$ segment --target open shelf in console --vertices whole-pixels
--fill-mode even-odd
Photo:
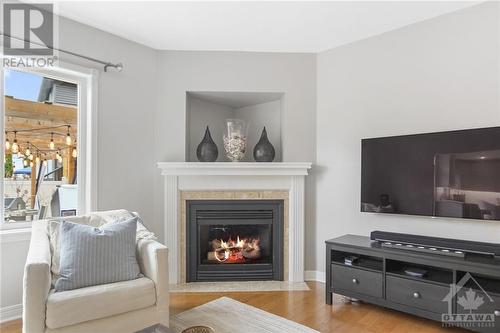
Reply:
[[[373,257],[371,256],[354,253],[339,251],[332,251],[331,257],[332,263],[344,265],[348,267],[352,266],[353,267],[364,269],[372,271],[383,272],[383,259],[378,257]],[[349,257],[355,257],[358,259],[352,263],[352,265],[345,264],[345,259]]]
[[[386,259],[386,274],[389,275],[420,281],[430,282],[443,285],[449,286],[453,281],[453,271],[437,267],[430,266],[411,263],[396,260],[392,260]],[[413,276],[406,273],[407,270],[412,271],[416,271],[418,270],[427,272],[421,277]]]
[[[462,284],[459,282],[463,282],[466,284],[462,285],[467,289],[484,290],[486,293],[498,296],[500,297],[500,278],[495,278],[487,277],[483,275],[473,273],[466,277],[467,272],[459,271],[457,274],[457,284]]]

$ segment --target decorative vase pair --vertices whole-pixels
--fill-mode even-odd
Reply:
[[[227,119],[227,131],[224,135],[223,139],[226,156],[231,162],[239,162],[244,158],[246,151],[247,137],[246,133],[247,129],[246,123],[242,120],[236,119]],[[218,154],[218,148],[213,140],[208,126],[207,125],[204,138],[197,147],[197,157],[200,162],[213,162],[217,160]],[[273,146],[268,140],[266,128],[264,127],[259,141],[254,148],[253,154],[256,162],[272,162],[275,157],[275,150]]]

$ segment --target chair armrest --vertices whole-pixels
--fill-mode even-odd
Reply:
[[[138,255],[138,259],[141,271],[146,277],[150,278],[154,282],[156,291],[156,301],[158,306],[168,308],[169,300],[169,296],[168,289],[169,285],[168,274],[168,248],[165,246],[154,240],[146,239],[140,239],[137,244]]]
[[[45,331],[46,302],[51,286],[51,273],[50,269],[51,261],[50,244],[45,222],[34,222],[32,227],[30,244],[24,271],[23,288],[23,333],[36,333]]]

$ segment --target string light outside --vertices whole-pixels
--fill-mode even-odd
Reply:
[[[17,141],[17,131],[14,131],[14,138],[13,143],[11,148],[13,153],[15,154],[16,153],[19,151],[19,147]]]
[[[10,150],[11,146],[10,142],[7,136],[7,134],[9,133],[5,132],[6,139],[5,144],[5,149],[6,151]]]
[[[77,142],[75,138],[74,145],[72,152],[72,156],[73,158],[77,158],[78,154],[77,149]]]
[[[56,149],[55,148],[55,144],[53,138],[54,132],[51,132],[51,137],[49,145],[49,148],[52,150]]]
[[[17,137],[18,129],[13,131],[5,131],[5,149],[6,151],[10,150],[13,154],[17,154],[22,149],[18,142]],[[54,140],[54,135],[63,135],[65,134],[54,132],[50,132],[50,141],[48,146],[50,150],[56,150],[56,144]],[[67,127],[67,131],[65,137],[65,144],[68,146],[72,146],[73,141],[70,133],[71,125],[62,125]],[[32,145],[28,140],[27,143],[26,149],[24,152],[26,156],[31,155]],[[9,132],[14,133],[14,137],[12,143],[11,142],[8,136]],[[22,132],[31,132],[34,130],[22,130]],[[44,128],[40,130],[46,130],[51,128]],[[56,127],[50,127],[53,128],[58,128],[62,126],[58,126]],[[35,145],[36,150],[41,151],[36,147]],[[76,139],[75,144],[76,146]]]
[[[18,130],[12,131],[5,131],[5,149],[6,151],[10,150],[12,154],[16,154],[18,158],[23,159],[23,167],[32,167],[41,163],[44,167],[48,165],[46,154],[41,152],[43,151],[28,141],[26,143],[26,149],[23,151],[20,144],[18,143],[17,136]],[[65,143],[68,147],[68,156],[70,152],[69,149],[71,149],[71,155],[74,159],[78,157],[77,145],[76,138],[73,143],[70,131],[71,126],[66,124],[67,128],[67,132],[65,136]],[[49,150],[56,150],[55,158],[59,163],[63,163],[63,159],[60,148],[57,148],[54,139],[54,134],[63,135],[62,133],[50,132]],[[8,136],[9,132],[15,133],[12,142],[10,140]]]
[[[72,140],[69,130],[70,132],[70,127],[72,126],[68,125],[67,133],[65,141],[66,141],[66,145],[70,146],[72,144]]]

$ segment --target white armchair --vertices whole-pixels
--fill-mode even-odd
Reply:
[[[51,253],[46,221],[39,221],[33,224],[30,246],[24,273],[23,306],[23,333],[60,332],[84,333],[91,332],[134,332],[159,323],[168,326],[169,314],[168,271],[168,249],[163,245],[153,240],[145,239],[137,240],[137,258],[144,277],[133,280],[101,285],[54,293],[51,289]]]

